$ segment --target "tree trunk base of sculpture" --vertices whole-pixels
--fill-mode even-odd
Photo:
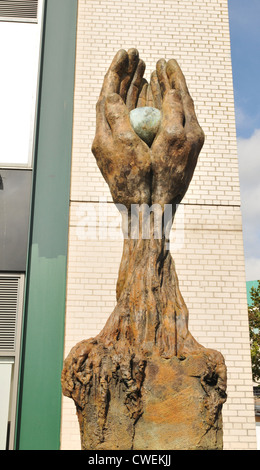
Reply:
[[[206,356],[202,355],[192,356],[182,361],[175,357],[169,360],[158,360],[147,364],[142,396],[143,402],[143,412],[136,424],[133,442],[133,449],[150,450],[218,450],[223,448],[222,433],[222,420],[220,410],[216,407],[214,387],[203,387],[203,376],[207,375],[209,370]]]
[[[219,352],[203,348],[184,358],[172,357],[166,359],[155,353],[139,357],[125,348],[123,356],[113,347],[109,350],[95,340],[81,342],[71,352],[63,373],[63,392],[75,400],[80,427],[82,450],[222,450],[223,445],[222,434],[222,406],[226,399],[225,388],[225,367],[223,357]],[[73,390],[68,390],[68,375],[74,369]],[[98,359],[98,364],[91,363],[91,354]]]

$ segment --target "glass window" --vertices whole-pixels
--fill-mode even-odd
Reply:
[[[15,166],[30,167],[32,163],[32,154],[34,130],[38,72],[40,36],[40,29],[39,24],[25,23],[0,22],[0,51],[1,63],[0,86],[0,167],[6,166],[11,167]]]
[[[11,383],[12,371],[14,360],[14,358],[8,358],[0,357],[0,374],[1,378],[0,399],[0,412],[1,416],[0,429],[0,450],[6,450],[6,446],[8,429],[9,411],[10,405],[10,397]]]

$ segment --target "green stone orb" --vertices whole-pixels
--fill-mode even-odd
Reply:
[[[141,107],[133,109],[130,113],[130,121],[133,128],[137,135],[150,147],[157,133],[160,126],[161,120],[161,111],[155,108],[151,107]]]

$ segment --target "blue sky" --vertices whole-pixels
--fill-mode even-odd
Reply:
[[[260,30],[259,26],[260,20],[260,0],[228,0],[229,8],[232,59],[233,71],[234,89],[237,119],[237,131],[239,137],[250,137],[255,128],[260,128],[260,97],[259,84],[260,62]]]
[[[241,192],[241,201],[243,221],[243,230],[247,280],[260,279],[260,178],[260,89],[259,85],[260,67],[260,0],[228,0],[229,9],[231,45],[236,120],[240,176]]]

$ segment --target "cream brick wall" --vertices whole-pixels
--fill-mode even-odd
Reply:
[[[199,121],[206,135],[206,139],[192,183],[179,209],[181,217],[172,232],[172,248],[182,293],[190,312],[189,327],[195,338],[205,346],[220,350],[224,355],[228,370],[228,399],[223,411],[225,449],[256,449],[256,441],[247,313],[247,307],[237,154],[227,0],[79,0],[78,20],[72,169],[65,350],[65,357],[77,341],[97,335],[115,306],[115,288],[122,248],[119,216],[90,149],[95,130],[95,105],[105,73],[116,51],[121,48],[137,47],[147,66],[146,75],[148,80],[158,58],[176,58],[181,66],[194,99]],[[78,424],[73,401],[63,398],[61,444],[61,449],[80,449]],[[108,201],[108,216],[99,209],[102,199]],[[97,231],[93,232],[96,221]]]

